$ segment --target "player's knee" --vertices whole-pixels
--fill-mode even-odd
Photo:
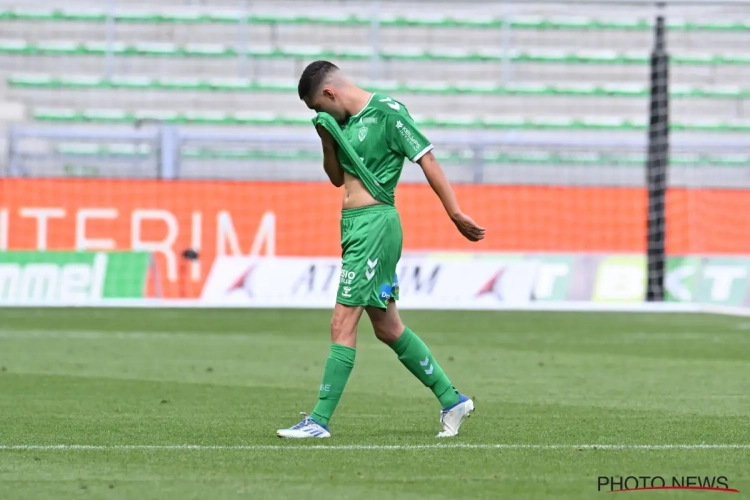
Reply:
[[[390,345],[397,341],[404,329],[403,325],[396,321],[389,321],[385,320],[372,325],[376,336],[380,341],[388,345]]]
[[[334,315],[331,321],[331,339],[333,343],[350,346],[353,346],[355,338],[355,327],[347,316],[335,314]]]

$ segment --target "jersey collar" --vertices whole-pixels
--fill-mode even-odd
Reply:
[[[357,118],[370,104],[373,98],[375,93],[371,93],[370,97],[364,107],[356,114],[351,116],[350,120],[351,119]]]

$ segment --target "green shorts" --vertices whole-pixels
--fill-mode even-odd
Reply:
[[[390,301],[398,300],[398,279],[396,275],[396,267],[402,253],[402,229],[399,215],[395,207],[388,205],[374,205],[359,208],[343,210],[341,222],[342,267],[337,295],[337,302],[349,306],[372,306],[385,309]]]

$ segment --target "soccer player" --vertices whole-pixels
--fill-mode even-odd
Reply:
[[[460,233],[473,243],[484,238],[485,230],[462,212],[450,184],[432,153],[433,146],[419,130],[403,104],[388,96],[363,90],[349,81],[337,66],[327,61],[317,61],[308,65],[301,75],[298,88],[300,100],[317,113],[316,129],[322,141],[324,169],[334,187],[344,186],[341,226],[342,268],[331,325],[331,347],[320,385],[318,401],[312,413],[295,426],[277,431],[279,438],[328,438],[331,434],[328,426],[354,365],[357,326],[364,310],[369,317],[376,336],[393,350],[402,364],[423,384],[431,390],[441,405],[440,421],[442,428],[437,437],[456,437],[462,423],[474,408],[474,401],[457,391],[422,339],[402,323],[396,305],[398,290],[396,267],[402,253],[402,229],[399,215],[394,205],[394,192],[406,158],[420,165],[429,183]],[[333,134],[322,124],[320,113],[326,113],[335,119]]]

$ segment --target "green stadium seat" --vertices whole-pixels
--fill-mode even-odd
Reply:
[[[715,55],[712,64],[722,64],[731,65],[729,64],[738,65],[746,65],[750,64],[750,55],[722,55]]]
[[[588,30],[611,31],[651,31],[654,21],[643,19],[604,20],[588,18],[572,19],[559,19],[534,16],[517,16],[510,19],[510,28],[517,30],[558,31]],[[125,23],[223,24],[230,23],[239,23],[242,18],[241,12],[210,12],[182,8],[163,13],[149,11],[119,10],[115,13],[115,21]],[[53,21],[61,22],[72,21],[97,22],[107,22],[107,14],[104,10],[75,8],[52,9],[0,8],[0,20]],[[424,17],[383,16],[380,21],[383,26],[396,27],[412,27],[417,26],[451,28],[500,28],[507,22],[502,18],[465,17],[459,18],[448,16]],[[294,16],[271,14],[250,14],[245,20],[251,24],[302,24],[340,26],[370,26],[371,20],[365,16],[339,15],[322,15]],[[750,22],[699,22],[676,20],[667,20],[667,27],[673,31],[750,31]]]
[[[129,121],[141,120],[146,121],[157,121],[173,123],[179,123],[183,121],[179,112],[167,110],[168,111],[160,110],[145,110],[141,111],[136,111],[132,116],[132,120],[126,120]]]
[[[493,129],[514,129],[516,128],[521,129],[528,128],[528,121],[526,118],[517,116],[501,116],[497,117],[493,116],[494,117],[486,117],[479,122],[477,126]]]
[[[537,16],[518,16],[510,18],[510,28],[519,30],[569,31],[573,30],[628,31],[651,31],[654,21],[643,19],[602,20],[593,18],[548,18]],[[229,12],[211,12],[182,8],[163,13],[149,11],[119,10],[115,12],[115,21],[125,23],[182,23],[186,24],[205,23],[239,23],[243,16],[239,11]],[[106,22],[107,15],[105,10],[74,8],[53,9],[1,8],[0,20],[54,21],[63,22],[69,21]],[[383,26],[399,27],[488,28],[501,28],[506,22],[503,18],[467,17],[458,18],[449,16],[425,17],[383,16],[380,21]],[[245,20],[251,24],[282,24],[348,26],[368,26],[372,22],[368,17],[347,15],[320,15],[294,16],[274,14],[250,14]],[[745,21],[729,22],[698,22],[669,19],[666,26],[673,31],[750,31],[750,22]]]
[[[636,130],[645,129],[647,125],[645,120],[635,122],[631,120],[625,120],[615,117],[597,117],[595,118],[582,118],[580,121],[581,128],[605,130]]]
[[[159,23],[166,22],[171,17],[148,11],[130,10],[124,11],[117,10],[115,16],[115,20],[119,22],[134,23]]]
[[[179,78],[168,78],[152,79],[141,77],[118,77],[110,79],[93,76],[65,76],[57,78],[43,74],[40,75],[13,75],[7,78],[8,87],[69,88],[111,88],[184,91],[235,91],[258,92],[295,92],[297,83],[288,80],[282,81],[267,80],[259,81],[230,78],[219,79]],[[452,84],[440,82],[407,82],[403,84],[386,83],[366,85],[369,90],[381,92],[393,92],[435,95],[492,95],[565,96],[592,97],[597,96],[620,97],[642,97],[650,95],[647,86],[634,84],[608,84],[600,85],[586,84],[554,85],[532,84],[520,84],[498,85],[493,83],[469,82]],[[675,86],[670,90],[674,98],[698,98],[719,99],[750,98],[750,87],[729,86],[706,87]]]
[[[34,110],[33,115],[34,119],[38,121],[44,121],[77,122],[83,121],[82,115],[75,110],[70,108],[38,108]]]
[[[295,125],[303,123],[301,118],[292,117],[284,115],[280,115],[270,112],[237,112],[232,116],[237,123],[249,125]],[[309,117],[306,123],[311,124],[311,120]]]
[[[378,56],[386,61],[428,61],[475,62],[486,61],[501,62],[507,58],[512,63],[580,64],[585,65],[647,65],[650,57],[647,53],[620,53],[613,51],[583,51],[573,52],[544,50],[532,51],[511,51],[507,54],[495,49],[476,51],[449,49],[429,51],[415,48],[399,50],[382,50]],[[236,57],[241,54],[232,46],[217,44],[189,44],[182,46],[171,43],[158,43],[154,42],[130,44],[115,42],[109,45],[105,42],[93,42],[51,41],[34,44],[21,40],[0,40],[0,54],[26,54],[78,56],[95,55],[105,55],[111,50],[113,55],[124,57],[142,56],[176,58],[217,58]],[[331,50],[318,47],[289,47],[285,48],[251,47],[242,53],[248,57],[259,58],[300,58],[309,59],[332,58],[354,60],[368,60],[371,56],[369,48],[356,48]],[[674,64],[695,66],[718,65],[750,65],[750,56],[737,55],[688,53],[671,55],[671,60]]]
[[[121,110],[99,109],[92,109],[84,111],[83,116],[90,121],[113,123],[111,122],[120,123],[131,118],[131,116],[128,112]]]
[[[486,165],[506,165],[525,164],[554,166],[559,165],[591,166],[600,165],[630,167],[643,167],[647,158],[642,154],[576,153],[518,152],[520,153],[489,153],[482,156]],[[301,161],[318,161],[322,159],[322,153],[300,150],[271,151],[220,149],[200,147],[186,147],[181,150],[183,158],[194,160],[240,160],[251,161],[274,160]],[[115,143],[111,144],[91,143],[60,143],[55,146],[55,150],[58,154],[81,156],[140,156],[152,154],[154,150],[147,144]],[[670,158],[672,165],[689,167],[696,166],[724,166],[745,167],[750,166],[750,154],[718,154],[714,155],[675,153]],[[436,157],[443,162],[464,162],[474,157],[472,152],[460,152],[436,151]]]
[[[368,59],[372,57],[372,52],[369,48],[365,48],[351,47],[353,48],[342,49],[335,51],[329,51],[330,55],[334,57],[338,57],[346,59]],[[313,57],[317,58],[319,56],[316,54],[310,54],[306,57]],[[282,54],[283,57],[283,51]]]
[[[236,51],[232,48],[228,46],[219,44],[189,44],[177,49],[185,56],[204,57],[225,57],[229,56],[236,57],[237,55]]]
[[[183,9],[181,10],[175,10],[167,15],[160,15],[158,22],[173,23],[181,23],[190,24],[210,22],[210,18],[205,12]]]
[[[109,81],[111,86],[117,88],[140,89],[148,89],[153,87],[153,80],[147,77],[137,76],[117,76],[111,78]]]
[[[112,87],[112,80],[101,78],[103,77],[79,75],[64,76],[58,80],[53,80],[52,87],[63,88],[105,88]]]
[[[85,53],[81,43],[69,41],[48,41],[46,42],[41,42],[35,45],[31,45],[30,49],[41,54],[52,55],[80,55]]]
[[[608,84],[604,84],[600,87],[601,91],[604,95],[613,96],[646,96],[650,94],[650,89],[642,84],[619,83],[610,83]]]
[[[189,111],[184,113],[184,119],[186,123],[199,124],[215,124],[217,125],[229,123],[233,121],[230,115],[224,112],[215,112],[211,111],[195,112]]]
[[[51,21],[56,20],[55,11],[42,9],[36,9],[17,8],[4,11],[7,16],[7,19],[16,20],[18,19],[40,21]],[[5,17],[4,15],[0,15],[0,17]]]
[[[427,81],[429,82],[409,82],[402,85],[397,85],[391,90],[398,90],[399,88],[410,92],[424,94],[442,94],[451,93],[452,86],[445,82]],[[383,91],[385,90],[378,85],[377,84],[373,90],[377,91]]]
[[[245,53],[248,55],[255,55],[256,53],[259,55],[267,54],[268,56],[277,58],[282,57],[295,57],[314,58],[325,55],[338,55],[338,51],[327,50],[314,46],[309,46],[305,47],[296,47],[290,50],[276,49],[267,50],[262,48],[260,52],[255,52],[254,49],[250,49]]]
[[[152,80],[150,87],[155,89],[176,90],[213,90],[209,84],[208,81],[196,78],[179,77],[181,78],[163,78]]]
[[[86,42],[76,49],[75,55],[106,55],[111,50],[113,54],[120,55],[126,54],[128,50],[128,45],[121,42],[113,42],[109,44],[106,42]]]
[[[206,15],[207,23],[212,24],[236,24],[240,22],[242,18],[242,14],[237,11],[216,10],[212,9]],[[249,18],[248,21],[249,24]]]
[[[23,40],[0,40],[0,54],[27,54],[31,52],[31,47],[29,43]]]
[[[482,125],[482,120],[472,117],[467,117],[448,115],[438,115],[434,117],[422,117],[416,114],[414,118],[418,123],[422,123],[426,127],[431,126],[445,128],[474,128]]]
[[[216,90],[230,90],[245,91],[252,90],[253,87],[251,82],[246,79],[240,78],[212,78],[205,81],[210,88]]]
[[[77,123],[98,122],[132,124],[137,120],[150,120],[174,123],[195,124],[261,126],[311,126],[311,118],[310,114],[298,115],[280,115],[268,112],[186,112],[149,110],[132,112],[121,110],[85,110],[79,111],[66,108],[37,108],[32,111],[33,120],[44,122],[62,122]],[[415,120],[427,128],[509,130],[515,129],[538,130],[581,130],[642,131],[648,129],[645,120],[630,120],[618,118],[532,118],[505,116],[490,116],[481,118],[454,116],[424,116],[414,115]],[[750,133],[750,121],[727,122],[723,121],[693,121],[672,123],[671,128],[676,131],[730,132]]]
[[[12,87],[51,87],[56,84],[60,84],[50,75],[42,74],[35,74],[31,75],[15,75],[8,77],[7,84]]]
[[[141,42],[130,47],[131,53],[135,55],[146,56],[163,56],[177,55],[180,51],[178,47],[174,43],[156,42]]]
[[[65,8],[51,13],[52,20],[61,21],[102,22],[107,21],[107,14],[100,9],[95,9],[79,8],[81,7],[70,10]]]
[[[55,150],[58,154],[73,155],[100,155],[104,153],[104,148],[97,144],[64,143],[56,145]]]

